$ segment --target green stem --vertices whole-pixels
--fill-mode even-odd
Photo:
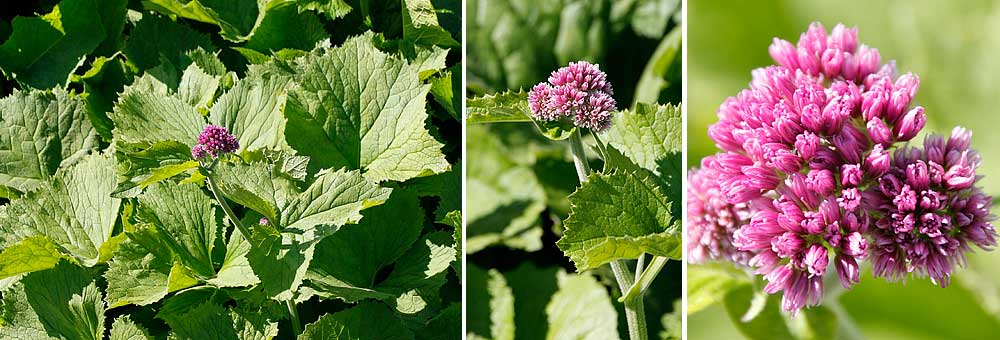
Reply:
[[[655,256],[647,267],[641,273],[641,275],[636,275],[637,279],[635,281],[622,296],[619,300],[623,302],[627,300],[642,296],[655,279],[667,262],[668,258],[659,256]]]
[[[222,207],[228,218],[234,225],[241,234],[245,240],[250,241],[250,231],[243,225],[229,206],[225,199],[223,198],[217,185],[213,179],[214,175],[210,173],[206,178],[210,190],[217,201]]]
[[[574,163],[581,185],[586,182],[587,182],[588,178],[592,171],[585,153],[581,135],[580,128],[577,128],[572,134],[569,140],[573,157]]]
[[[642,295],[637,293],[637,295],[623,301],[628,325],[630,340],[647,340],[648,338]],[[582,185],[588,180],[591,170],[582,142],[581,129],[577,128],[570,137],[569,140],[578,177]],[[611,267],[623,296],[628,292],[633,285],[633,275],[624,260],[617,260],[610,263]]]
[[[294,299],[290,299],[285,302],[286,304],[291,318],[291,322],[293,329],[294,334],[296,338],[302,333],[301,325],[300,323],[296,305]]]
[[[644,272],[646,255],[645,252],[638,257],[637,261],[634,273],[635,273],[634,282],[638,282],[640,279],[641,274]]]
[[[641,294],[623,301],[629,333],[630,340],[647,340],[648,338],[644,309],[644,305],[642,296]],[[632,278],[632,274],[624,260],[611,261],[611,267],[623,296],[633,285]]]

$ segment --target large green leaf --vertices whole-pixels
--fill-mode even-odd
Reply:
[[[0,278],[6,278],[20,274],[33,272],[47,269],[55,267],[64,257],[50,240],[44,236],[30,236],[13,245],[4,248],[0,256]]]
[[[233,340],[270,340],[278,335],[278,323],[270,317],[262,313],[239,308],[230,309],[222,306],[213,298],[214,291],[200,290],[188,290],[167,300],[157,317],[163,319],[170,327],[171,332],[169,339],[185,340],[206,339]]]
[[[246,43],[246,47],[268,55],[283,49],[295,49],[308,51],[314,48],[317,43],[329,37],[324,28],[323,24],[317,16],[311,12],[300,12],[296,6],[284,6],[279,8],[268,10],[256,30]]]
[[[361,169],[366,177],[374,181],[394,180],[399,181],[442,172],[448,169],[448,164],[440,150],[442,145],[432,137],[424,126],[427,118],[425,104],[430,85],[424,84],[418,79],[419,69],[402,59],[380,52],[372,43],[373,36],[369,33],[346,41],[342,46],[330,49],[323,49],[295,61],[295,80],[300,86],[290,91],[285,110],[287,121],[285,135],[289,145],[301,154],[311,157],[310,167]]]
[[[110,340],[152,340],[153,338],[149,336],[147,331],[135,323],[127,316],[120,316],[113,321],[112,327],[110,333]]]
[[[254,210],[269,218],[270,225],[261,225],[254,228],[250,241],[252,248],[247,255],[254,272],[260,279],[265,293],[279,300],[289,300],[295,296],[311,261],[316,244],[346,224],[355,224],[363,218],[360,211],[384,203],[392,190],[378,187],[364,179],[358,171],[339,170],[335,172],[323,171],[306,190],[300,193],[289,180],[278,175],[265,165],[244,165],[220,172],[221,186],[225,196]]]
[[[3,312],[0,316],[2,323],[0,330],[0,338],[11,339],[34,339],[101,340],[105,331],[104,305],[101,293],[92,277],[82,268],[62,261],[57,267],[47,270],[27,274],[10,288],[4,291],[2,303]]]
[[[317,261],[311,265],[306,275],[309,284],[321,297],[338,298],[351,302],[368,298],[388,298],[393,296],[375,289],[376,275],[380,270],[392,264],[417,240],[423,227],[423,211],[416,196],[397,190],[385,204],[363,211],[364,218],[356,225],[347,226],[322,241],[317,245],[314,256],[338,261]],[[405,269],[397,265],[397,270]]]
[[[220,97],[212,107],[209,116],[209,121],[214,124],[226,127],[230,133],[237,137],[241,150],[251,150],[263,148],[282,148],[285,144],[285,122],[281,111],[285,104],[286,90],[290,83],[290,78],[272,73],[257,73],[238,81],[234,87]]]
[[[84,99],[61,90],[50,92],[33,90],[26,92],[18,91],[0,100],[0,185],[9,187],[22,191],[28,191],[40,186],[54,175],[59,167],[65,167],[77,161],[97,146],[97,134],[87,118]]]
[[[306,326],[303,332],[297,339],[301,340],[345,340],[368,339],[402,340],[414,338],[414,334],[384,305],[365,303],[343,311],[324,315],[315,322]]]
[[[614,260],[635,258],[644,253],[676,259],[681,258],[681,233],[680,220],[670,215],[671,205],[680,203],[668,201],[651,173],[642,171],[632,172],[619,171],[608,175],[595,173],[575,192],[569,197],[572,206],[570,214],[564,223],[566,230],[558,243],[559,248],[574,262],[579,270],[593,269]]]
[[[0,211],[0,230],[8,245],[21,241],[26,242],[19,247],[23,250],[28,248],[38,251],[49,246],[39,244],[40,240],[31,236],[43,236],[63,253],[73,257],[77,261],[86,266],[92,266],[98,263],[102,255],[102,245],[110,238],[116,222],[121,200],[109,196],[114,187],[114,160],[108,155],[92,155],[86,157],[76,165],[57,174],[54,181],[35,191],[30,193],[6,206],[6,210]]]
[[[150,73],[146,73],[123,91],[109,116],[115,123],[114,135],[117,140],[129,143],[172,141],[180,142],[190,147],[197,143],[197,137],[206,124],[203,117],[192,104],[177,96],[169,86]],[[188,73],[201,72],[195,65]]]
[[[0,67],[6,74],[31,87],[41,89],[66,86],[71,75],[83,61],[87,55],[94,51],[107,37],[115,38],[120,34],[125,13],[125,0],[112,0],[99,2],[95,0],[62,0],[50,13],[37,17],[17,17],[13,19],[11,36],[0,47]]]
[[[615,114],[611,128],[601,134],[601,138],[609,145],[619,150],[641,167],[660,175],[659,170],[661,163],[673,154],[680,153],[683,149],[681,108],[670,104],[658,105],[640,103],[635,110],[624,110]]]
[[[222,244],[221,220],[214,203],[196,184],[181,185],[160,183],[150,186],[138,199],[139,205],[136,218],[140,223],[132,230],[127,230],[128,240],[123,242],[111,262],[105,276],[108,282],[108,299],[110,308],[131,304],[144,305],[158,301],[171,292],[214,279],[215,284],[222,286],[245,286],[254,283],[254,276],[238,277],[227,276],[220,280],[215,275],[227,268],[216,270],[213,261],[221,251],[217,246]],[[224,263],[235,266],[235,259]]]
[[[165,61],[176,67],[184,65],[183,61],[187,52],[199,48],[209,51],[215,50],[213,45],[207,36],[194,30],[187,26],[158,15],[146,13],[131,31],[124,47],[123,52],[129,62],[141,71],[153,68]]]

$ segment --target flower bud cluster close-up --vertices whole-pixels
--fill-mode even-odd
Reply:
[[[701,160],[701,168],[689,173],[687,248],[690,262],[729,261],[745,266],[766,280],[765,293],[782,293],[782,309],[794,313],[804,307],[819,305],[823,300],[827,274],[835,272],[841,286],[848,289],[859,282],[866,261],[874,276],[894,282],[912,276],[926,278],[943,287],[948,285],[954,272],[965,263],[966,253],[974,248],[989,249],[996,245],[996,231],[991,222],[992,198],[976,186],[980,155],[970,147],[971,131],[956,126],[949,137],[928,133],[921,144],[917,139],[926,124],[925,109],[914,102],[921,80],[913,73],[899,73],[893,61],[885,61],[877,49],[859,43],[857,29],[838,24],[830,32],[816,22],[795,43],[775,38],[768,50],[777,65],[754,69],[749,88],[726,100],[718,110],[718,121],[709,127],[709,135],[721,152]]]

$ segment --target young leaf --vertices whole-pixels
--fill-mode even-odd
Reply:
[[[671,205],[676,203],[667,200],[651,173],[618,171],[609,175],[598,173],[593,174],[578,190],[569,197],[572,207],[569,217],[565,221],[566,230],[557,245],[574,262],[580,271],[596,268],[613,260],[635,258],[644,253],[676,259],[681,259],[681,235],[680,220],[671,216]]]
[[[290,146],[301,154],[311,157],[310,166],[318,168],[339,168],[362,169],[366,178],[378,182],[388,180],[403,181],[411,178],[440,173],[448,169],[449,165],[440,150],[442,144],[434,139],[424,126],[427,116],[425,109],[426,96],[431,86],[419,82],[419,70],[405,61],[377,50],[372,42],[373,34],[367,34],[349,39],[340,47],[325,49],[295,60],[295,80],[300,86],[290,91],[285,111],[287,122],[285,136]]]
[[[285,121],[281,111],[285,104],[286,92],[287,87],[291,85],[288,77],[272,73],[264,73],[251,75],[237,82],[235,86],[227,92],[219,97],[217,101],[212,107],[208,119],[214,124],[225,127],[235,136],[239,142],[241,151],[246,151],[264,148],[280,149],[285,148]]]

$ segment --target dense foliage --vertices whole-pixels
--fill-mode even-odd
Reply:
[[[475,338],[509,339],[576,338],[611,339],[629,336],[620,290],[607,264],[621,260],[635,268],[637,258],[644,257],[652,275],[644,300],[650,335],[680,337],[680,315],[669,313],[680,306],[680,262],[665,259],[680,259],[680,150],[681,146],[680,97],[681,34],[678,1],[509,1],[469,1],[468,8],[467,140],[468,166],[467,172],[468,336]],[[563,108],[533,118],[528,91],[554,71],[577,60],[597,64],[606,74],[618,106],[606,131],[609,87],[603,88],[602,103],[590,117],[602,118],[597,135],[575,127]],[[582,186],[576,174],[567,139],[582,132],[594,172]],[[556,72],[572,78],[591,66],[579,63]],[[561,80],[551,78],[542,88],[559,87]]]
[[[0,338],[37,339],[205,339],[458,338],[461,332],[461,166],[459,102],[453,95],[460,84],[460,1],[272,0],[244,1],[176,0],[129,1],[65,0],[16,9],[0,22],[0,91],[0,295]]]

